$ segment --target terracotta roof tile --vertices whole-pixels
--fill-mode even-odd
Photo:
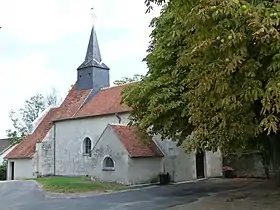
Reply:
[[[116,86],[108,88],[102,89],[87,103],[80,109],[74,117],[75,118],[89,117],[94,116],[110,114],[119,113],[124,112],[131,111],[131,108],[121,103],[122,95],[121,97],[122,90],[128,85],[118,85],[120,86]]]
[[[59,120],[68,119],[73,117],[77,111],[78,111],[89,95],[91,91],[91,89],[87,90],[76,90],[76,83],[69,92],[65,99],[59,108],[54,119],[54,121]]]
[[[51,109],[42,120],[32,134],[28,136],[9,153],[6,157],[11,159],[16,158],[30,158],[34,154],[36,146],[36,141],[42,141],[52,126],[52,121],[67,120],[67,119],[87,117],[117,113],[126,112],[131,110],[131,108],[121,103],[121,93],[123,88],[128,85],[123,85],[107,88],[101,90],[87,103],[83,105],[91,93],[91,89],[87,90],[76,90],[76,83],[69,92],[65,99],[59,108]]]
[[[154,142],[151,138],[144,142],[139,135],[137,129],[124,125],[111,125],[114,131],[119,137],[122,143],[129,153],[131,157],[163,157],[163,154],[159,148]]]
[[[41,142],[45,137],[51,128],[52,126],[52,120],[56,113],[56,111],[60,108],[52,108],[54,109],[50,109],[48,113],[46,114],[44,118],[39,124],[32,134],[27,136],[5,157],[9,159],[27,158],[31,158],[34,153],[35,153],[36,147],[36,143],[37,141]]]

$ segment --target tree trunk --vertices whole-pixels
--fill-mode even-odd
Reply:
[[[269,158],[266,153],[266,150],[265,152],[261,154],[261,156],[262,162],[266,177],[266,179],[270,179],[269,168],[269,162],[270,164]]]
[[[270,141],[272,148],[272,159],[271,157],[273,169],[274,175],[280,185],[280,138],[279,134],[277,135],[269,136]]]

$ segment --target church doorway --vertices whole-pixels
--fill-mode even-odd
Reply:
[[[202,151],[198,151],[196,154],[196,167],[197,179],[205,178],[205,153]]]
[[[11,169],[11,180],[14,180],[14,162],[12,162],[10,163]]]

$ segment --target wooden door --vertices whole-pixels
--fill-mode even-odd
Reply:
[[[11,180],[14,180],[14,162],[11,162]]]
[[[198,151],[196,154],[196,167],[197,179],[205,178],[205,153],[202,151]]]

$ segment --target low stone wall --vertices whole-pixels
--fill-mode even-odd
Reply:
[[[230,155],[223,158],[223,165],[226,166],[231,166],[234,170],[234,174],[238,177],[243,178],[241,177],[252,178],[266,178],[266,175],[264,167],[262,163],[261,155],[258,153],[252,153],[250,154],[243,154],[241,157],[236,155]]]

